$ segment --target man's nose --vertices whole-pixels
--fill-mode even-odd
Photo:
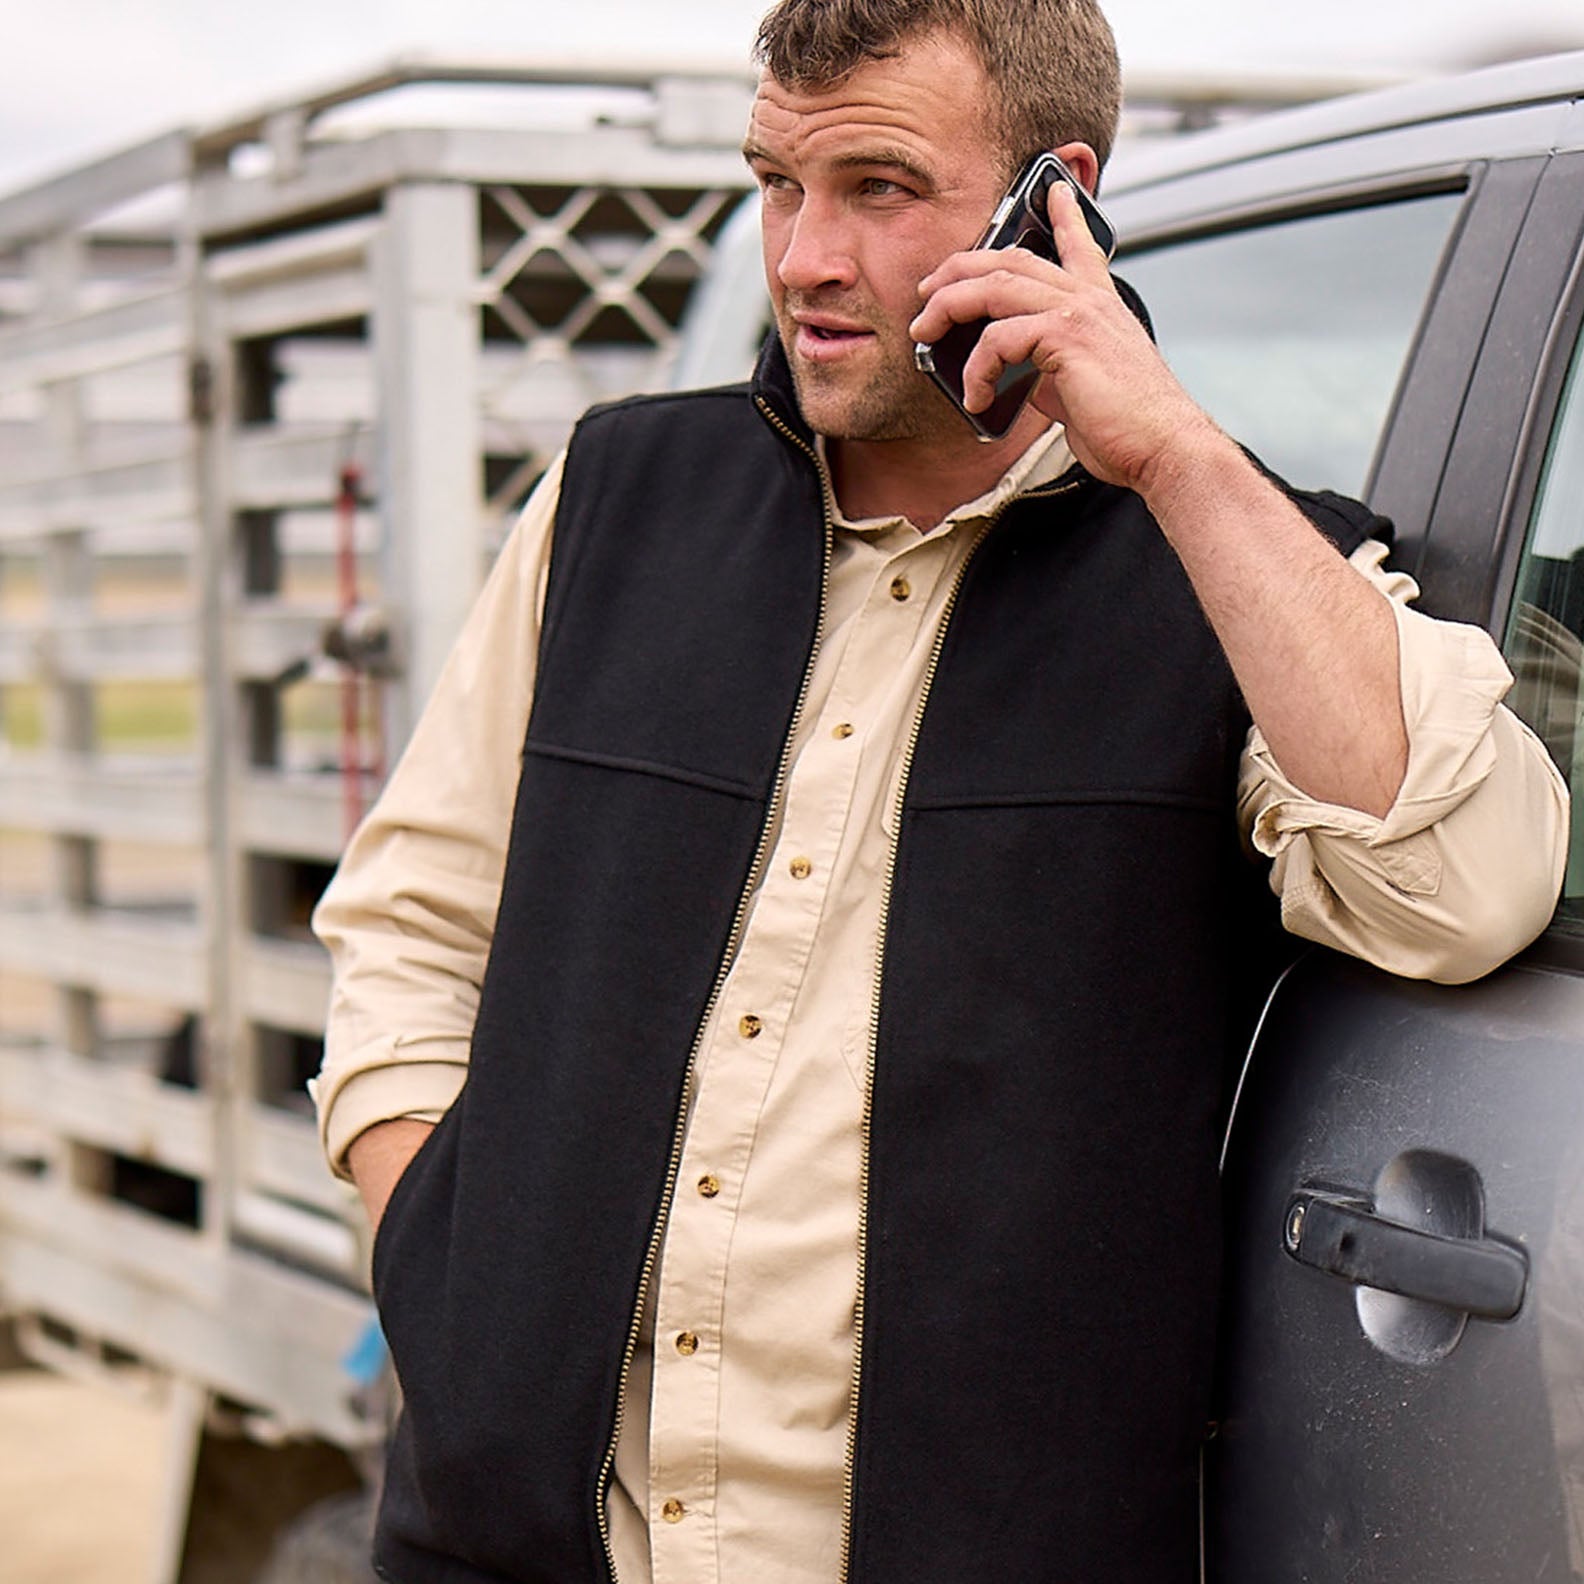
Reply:
[[[789,227],[786,244],[777,263],[777,276],[785,289],[803,292],[831,286],[851,286],[857,279],[856,259],[849,227],[837,207],[806,197]]]

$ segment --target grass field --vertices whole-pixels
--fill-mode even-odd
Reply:
[[[194,744],[198,734],[200,702],[198,687],[190,682],[104,682],[95,689],[95,724],[98,744],[108,752],[173,751]],[[282,691],[283,726],[288,737],[333,745],[340,727],[339,687],[333,682],[303,682]],[[41,748],[45,740],[45,696],[40,684],[13,684],[0,691],[0,739],[21,752]]]
[[[95,695],[96,728],[99,740],[106,748],[129,749],[164,746],[176,747],[193,740],[197,732],[198,694],[193,684],[150,682],[102,683]],[[19,751],[42,747],[45,736],[45,699],[39,684],[20,684],[4,689],[4,736]]]
[[[197,681],[104,681],[94,688],[95,723],[98,746],[110,752],[175,751],[196,741],[201,703]],[[193,594],[179,562],[144,564],[122,561],[94,587],[93,609],[107,618],[169,616],[193,610]],[[339,688],[334,681],[302,682],[281,690],[282,723],[287,736],[334,743],[340,724]],[[0,626],[35,627],[47,608],[38,566],[33,560],[9,554],[0,560]],[[0,686],[0,741],[24,752],[43,746],[46,736],[44,688],[37,682]],[[295,597],[321,602],[334,596],[333,570],[312,560],[292,578]]]

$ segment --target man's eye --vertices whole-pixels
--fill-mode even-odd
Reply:
[[[884,178],[872,177],[864,180],[863,190],[867,196],[888,197],[907,194],[908,190],[895,180]]]
[[[762,190],[766,193],[781,194],[796,191],[796,185],[791,179],[781,173],[766,171],[759,173],[758,178]]]

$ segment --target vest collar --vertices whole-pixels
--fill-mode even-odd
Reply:
[[[751,390],[757,405],[790,430],[812,451],[815,443],[815,435],[803,416],[797,400],[793,377],[778,333],[772,326],[763,343],[751,381]]]

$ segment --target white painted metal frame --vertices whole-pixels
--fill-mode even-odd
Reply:
[[[284,1080],[321,1035],[329,972],[304,915],[346,835],[336,741],[302,726],[299,696],[336,687],[343,673],[323,647],[338,610],[329,559],[340,469],[358,466],[361,596],[386,612],[395,658],[379,712],[389,745],[403,741],[516,504],[588,401],[664,381],[684,287],[708,265],[716,232],[747,183],[737,153],[745,77],[412,62],[197,133],[173,134],[21,194],[0,198],[0,251],[28,258],[31,278],[0,301],[0,410],[12,414],[0,475],[0,578],[39,585],[0,602],[0,839],[0,990],[19,999],[0,1011],[0,1306],[26,1317],[39,1351],[92,1368],[109,1345],[172,1379],[195,1425],[215,1394],[243,1405],[252,1422],[357,1448],[384,1431],[341,1363],[370,1317],[351,1195],[325,1172],[304,1100]],[[354,140],[315,134],[316,117],[387,88],[423,80],[616,85],[648,94],[644,123],[547,132],[390,129]],[[155,275],[118,276],[107,211],[178,183],[180,216]],[[182,688],[196,727],[175,750],[105,738],[106,700],[157,682]],[[151,392],[150,418],[119,421],[98,410],[108,380]],[[45,861],[39,885],[8,879],[4,854],[29,847]],[[137,594],[159,568],[177,580],[156,603]],[[256,141],[269,167],[244,176],[236,151]],[[169,1584],[181,1546],[168,1534],[158,1578]],[[16,1012],[27,991],[46,1015],[26,1030]],[[136,884],[118,872],[128,852],[141,853]]]

